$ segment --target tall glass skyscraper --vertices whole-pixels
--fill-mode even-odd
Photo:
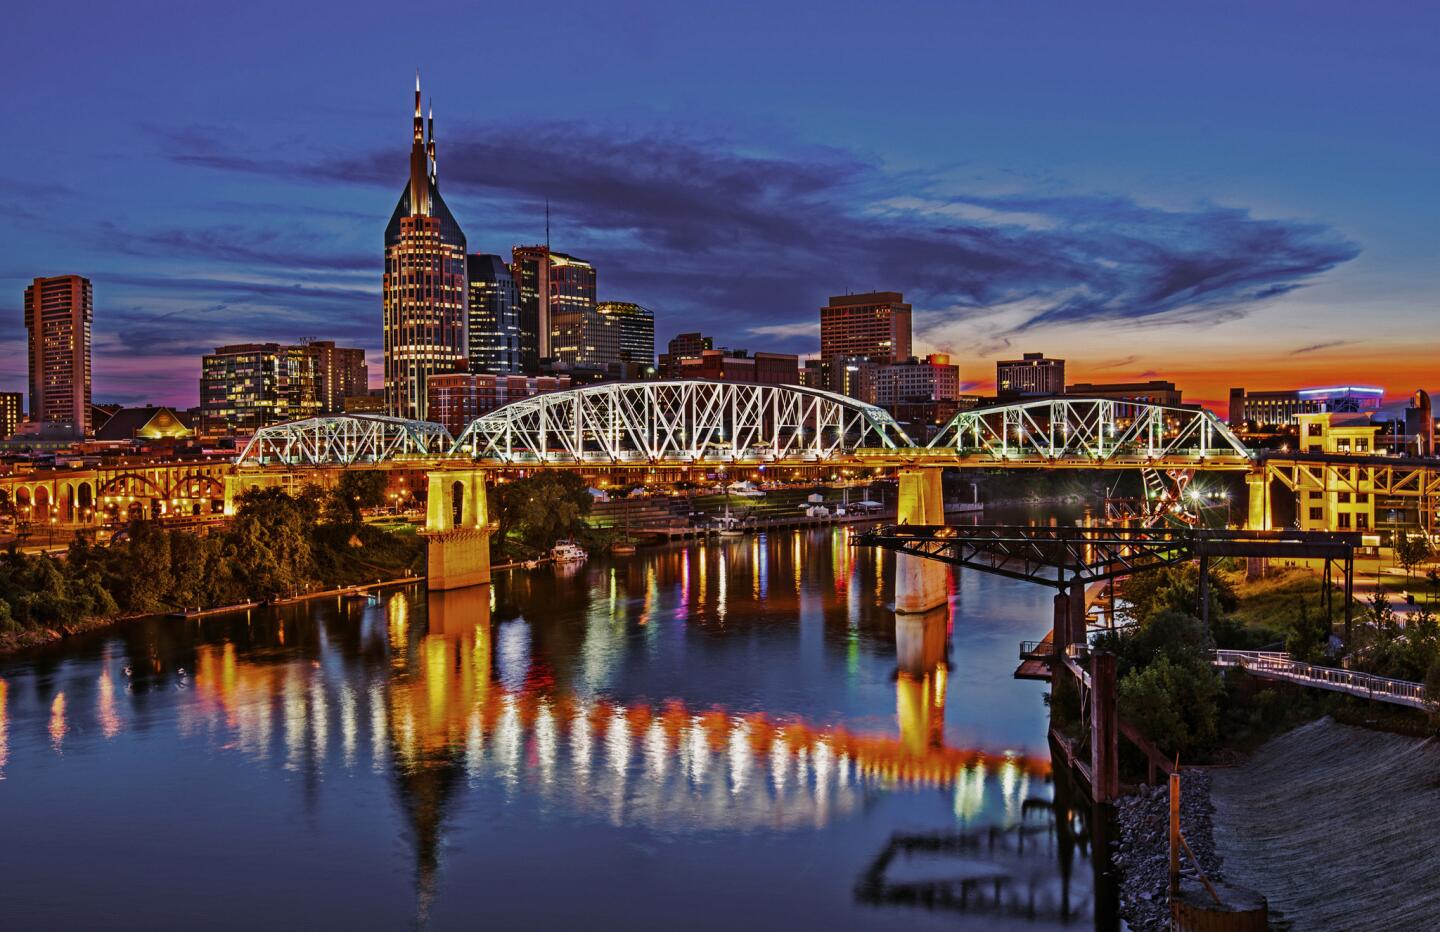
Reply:
[[[519,319],[519,296],[517,286],[509,268],[501,256],[489,254],[470,254],[467,259],[469,334],[469,372],[504,375],[521,373],[521,331]]]
[[[386,410],[394,416],[425,420],[427,399],[425,381],[431,374],[463,372],[468,366],[466,238],[439,193],[432,108],[427,127],[422,117],[419,77],[417,73],[409,183],[401,195],[385,233],[385,273],[382,281]]]
[[[519,294],[522,369],[528,373],[539,372],[540,360],[554,358],[552,313],[594,310],[596,302],[596,274],[594,266],[585,260],[550,250],[548,245],[514,246],[511,269]]]

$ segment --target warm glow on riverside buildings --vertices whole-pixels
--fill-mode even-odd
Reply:
[[[464,371],[468,361],[466,247],[464,235],[438,191],[433,111],[427,128],[422,117],[419,79],[417,74],[409,183],[400,198],[385,233],[385,264],[383,298],[386,409],[391,415],[415,419],[426,418],[426,380],[433,374]]]

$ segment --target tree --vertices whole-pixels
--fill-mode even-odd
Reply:
[[[327,520],[353,527],[362,524],[362,510],[383,507],[386,503],[388,480],[386,474],[376,470],[345,470],[327,497],[325,512]]]
[[[302,499],[293,498],[281,489],[271,488],[246,492],[238,498],[235,519],[226,535],[226,542],[234,554],[236,574],[242,582],[245,591],[252,598],[269,599],[292,594],[308,586],[314,580],[314,563],[310,537],[314,526],[314,505]]]
[[[1322,659],[1327,649],[1330,630],[1330,624],[1318,615],[1312,619],[1303,600],[1299,605],[1299,613],[1285,639],[1285,650],[1296,660],[1307,663],[1317,663]]]
[[[1422,534],[1415,535],[1396,532],[1393,549],[1396,559],[1406,571],[1407,580],[1413,575],[1414,568],[1429,559],[1431,555],[1431,547],[1428,538]]]

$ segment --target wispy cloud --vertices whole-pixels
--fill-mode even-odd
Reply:
[[[558,232],[569,249],[582,250],[600,267],[602,292],[636,299],[732,340],[737,332],[772,336],[797,349],[813,341],[815,311],[828,294],[873,288],[902,288],[933,327],[1001,306],[1027,309],[991,331],[996,342],[1046,325],[1100,322],[1208,324],[1242,315],[1258,302],[1290,292],[1358,254],[1358,247],[1322,224],[1255,217],[1247,210],[1201,203],[1189,209],[1161,209],[1114,194],[980,196],[942,193],[939,179],[897,174],[852,152],[834,149],[759,150],[738,141],[679,132],[647,133],[571,122],[441,129],[441,184],[476,250],[503,251],[510,243],[477,220],[540,213],[545,198],[555,205]],[[405,154],[387,149],[342,158],[269,156],[205,129],[165,129],[168,156],[181,165],[319,183],[395,188],[403,184]],[[278,244],[241,239],[228,250],[238,259],[267,254]],[[181,245],[203,250],[207,242],[182,240]],[[334,257],[341,266],[360,257]]]
[[[1312,344],[1292,350],[1290,355],[1295,356],[1309,354],[1328,349],[1354,345],[1356,341],[1350,340],[1335,340]]]

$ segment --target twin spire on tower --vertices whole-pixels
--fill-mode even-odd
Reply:
[[[420,75],[417,69],[416,76],[413,139],[412,143],[410,189],[410,206],[412,214],[428,215],[432,212],[431,191],[438,179],[433,112],[433,101],[429,109],[428,124],[422,113]]]

